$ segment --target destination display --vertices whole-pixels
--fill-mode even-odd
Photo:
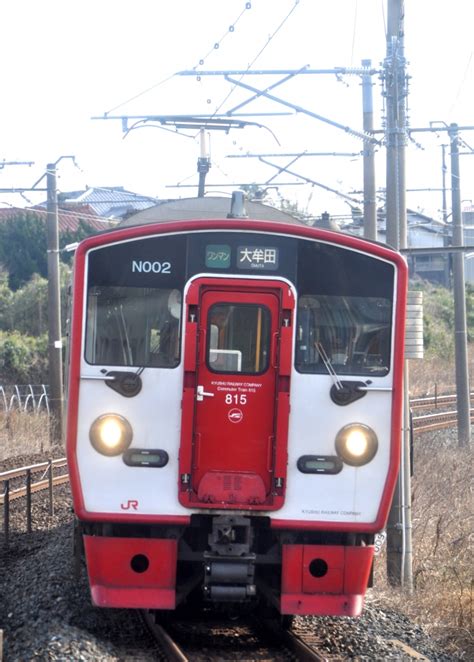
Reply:
[[[281,276],[295,283],[297,263],[297,246],[298,240],[291,237],[241,232],[208,232],[190,235],[188,241],[188,251],[187,278],[199,273],[220,272],[236,273],[240,275],[267,272],[271,275]]]

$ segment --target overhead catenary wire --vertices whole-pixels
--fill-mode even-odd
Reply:
[[[230,34],[234,33],[237,24],[247,10],[251,9],[252,3],[246,1],[243,9],[234,21],[230,24],[228,29],[218,41],[214,42],[214,45],[204,57],[199,59],[199,63],[192,68],[195,69],[199,66],[202,66],[211,54],[220,48],[222,41]],[[143,96],[174,78],[176,74],[174,73],[168,76],[167,76],[143,90],[108,110],[103,114],[106,116],[127,104]]]
[[[464,73],[455,98],[449,109],[448,114],[451,115],[455,107],[464,88],[469,71],[471,67],[473,55],[473,51],[471,51],[468,58],[468,61],[465,68]]]
[[[294,0],[293,6],[271,35],[267,39],[267,40],[263,46],[252,60],[248,65],[245,72],[248,72],[266,49],[270,43],[285,24],[293,13],[299,4],[300,0]],[[231,89],[224,98],[222,102],[218,105],[213,114],[217,114],[227,101],[236,89],[237,85],[235,83],[231,88]],[[241,81],[245,74],[245,73],[240,76],[239,81]]]
[[[355,44],[357,28],[358,10],[358,0],[355,0],[354,17],[353,31],[352,40],[351,57],[350,61],[351,63],[351,67],[353,64],[354,56]]]
[[[199,60],[198,64],[193,67],[193,69],[197,69],[198,66],[203,66],[210,55],[220,48],[221,43],[223,42],[226,37],[235,32],[235,28],[238,23],[246,11],[250,10],[252,7],[252,2],[245,2],[244,8],[238,16],[229,26],[227,31],[222,36],[219,41],[215,42],[213,46],[205,56]]]
[[[285,16],[279,23],[249,64],[245,72],[241,73],[240,80],[245,76],[246,72],[251,70],[252,66],[262,54],[269,46],[287,22],[300,3],[300,0],[294,0],[293,4]],[[218,50],[222,41],[235,31],[235,25],[242,17],[247,9],[251,7],[251,3],[247,3],[245,9],[241,10],[235,21],[231,24],[229,28],[214,45],[201,60],[198,61],[201,66],[207,58],[214,52]],[[237,86],[235,82],[232,88],[225,97],[216,109],[211,117],[214,117],[226,102]],[[355,33],[357,25],[357,6],[354,18],[355,22],[354,25],[353,48],[355,41]],[[356,135],[347,127],[344,128],[349,134]],[[194,71],[197,69],[195,65]],[[198,71],[195,75],[199,75]]]
[[[122,102],[113,107],[104,113],[104,116],[106,116],[118,109],[131,102],[137,99],[160,86],[164,84],[173,78],[176,75],[173,73],[154,84],[142,91]]]

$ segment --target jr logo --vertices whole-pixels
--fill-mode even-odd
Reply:
[[[125,503],[122,503],[120,507],[121,507],[122,510],[130,510],[128,509],[138,510],[139,501],[135,500],[129,500]]]
[[[239,423],[242,421],[243,417],[244,416],[242,411],[241,410],[237,408],[232,408],[228,413],[228,420],[232,423]]]

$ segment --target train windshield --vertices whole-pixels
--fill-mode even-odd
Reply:
[[[392,315],[392,300],[384,297],[366,296],[306,295],[299,298],[298,317],[296,367],[300,372],[313,373],[326,373],[327,369],[322,357],[325,352],[337,374],[346,374],[380,376],[386,375],[390,368],[391,323]]]
[[[138,366],[170,368],[177,366],[179,362],[181,303],[181,295],[178,289],[113,286],[91,286],[88,291],[87,314],[86,347],[85,357],[88,362],[94,365]]]

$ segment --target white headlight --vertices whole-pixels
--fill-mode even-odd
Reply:
[[[94,448],[103,455],[112,456],[119,455],[130,446],[133,436],[132,428],[127,420],[123,417],[117,414],[106,414],[97,418],[93,423],[90,429],[89,436],[91,442]]]
[[[346,426],[339,431],[336,437],[336,452],[346,464],[353,466],[360,466],[366,464],[372,460],[376,453],[378,448],[378,441],[374,431],[367,426],[359,423],[354,423]]]

